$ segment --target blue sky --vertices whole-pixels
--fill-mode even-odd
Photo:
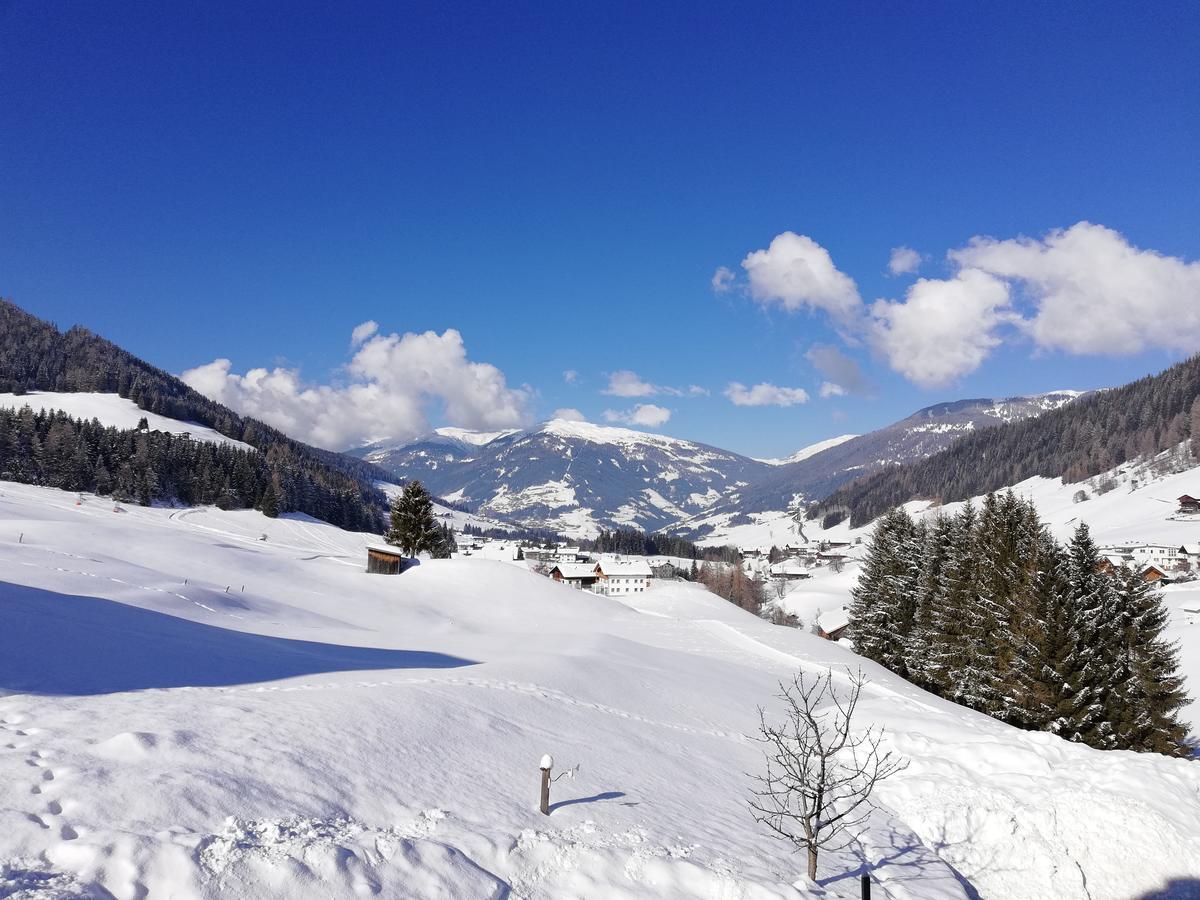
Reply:
[[[778,455],[833,434],[872,429],[938,400],[1114,385],[1160,369],[1200,348],[1200,74],[1200,15],[1193,4],[1155,4],[1152,18],[1130,4],[858,4],[849,12],[808,5],[584,4],[354,4],[41,4],[1,3],[0,294],[63,326],[81,322],[171,372],[200,369],[208,392],[330,444],[446,423],[493,427],[571,407],[596,422],[650,405],[671,414],[660,430],[753,454]],[[797,286],[787,273],[798,261],[786,239],[755,275],[741,263],[787,231],[804,237],[844,279]],[[814,345],[858,365],[856,385],[841,384],[812,364]],[[651,392],[626,397],[601,393],[617,372],[632,371]],[[916,272],[889,273],[895,247],[914,248],[922,259]],[[734,405],[727,394],[736,382],[743,398],[793,405]],[[379,329],[351,346],[352,329],[370,319]],[[734,274],[725,291],[712,289],[719,266]],[[250,383],[241,377],[257,367],[282,371]],[[947,259],[978,235],[995,240]],[[389,338],[432,330],[437,340]]]

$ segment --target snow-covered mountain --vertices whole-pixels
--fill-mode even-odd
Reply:
[[[770,468],[768,464],[699,443],[629,429],[556,419],[528,431],[501,433],[490,438],[445,428],[417,441],[397,446],[374,444],[353,452],[404,479],[419,478],[435,493],[452,501],[466,502],[481,513],[572,534],[593,535],[601,527],[630,526],[652,531],[668,528],[683,519],[696,515],[721,500],[728,500]]]
[[[852,478],[888,464],[921,459],[946,447],[955,437],[974,429],[1034,415],[1074,400],[1078,392],[1062,391],[1035,397],[958,401],[929,407],[897,423],[865,435],[843,435],[811,445],[782,460],[759,460],[703,444],[641,431],[556,419],[530,430],[481,433],[445,427],[412,443],[375,443],[351,452],[402,479],[419,478],[439,497],[468,503],[482,514],[580,536],[590,536],[603,527],[636,527],[647,531],[670,530],[701,536],[757,513],[786,509],[797,495],[818,499]]]
[[[839,443],[827,449],[795,462],[771,468],[738,498],[738,503],[715,504],[708,516],[684,524],[697,535],[706,535],[711,526],[746,520],[750,514],[787,509],[798,495],[809,501],[821,499],[852,479],[886,467],[919,461],[942,451],[958,438],[980,429],[1025,419],[1059,408],[1083,396],[1083,392],[1064,390],[1029,396],[998,399],[966,399],[929,406],[898,422]]]

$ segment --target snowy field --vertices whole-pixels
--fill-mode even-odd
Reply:
[[[42,410],[59,410],[76,419],[99,420],[102,425],[124,430],[135,429],[142,418],[146,419],[150,429],[173,434],[188,434],[195,440],[226,444],[246,450],[254,450],[250,445],[227,437],[208,427],[194,423],[183,422],[140,409],[135,403],[114,393],[84,392],[69,393],[35,391],[20,395],[0,393],[0,407],[19,409],[27,405],[36,412]]]
[[[881,807],[856,850],[822,856],[820,887],[797,885],[803,862],[761,832],[746,813],[747,772],[759,770],[759,751],[751,741],[758,703],[770,708],[775,683],[797,671],[858,664],[849,651],[805,633],[769,625],[694,586],[671,583],[623,602],[569,589],[502,562],[430,561],[396,578],[363,574],[363,546],[375,540],[298,517],[269,520],[252,511],[142,509],[35,487],[2,484],[0,493],[0,852],[0,897],[656,897],[744,898],[857,897],[859,871],[873,873],[876,898],[1183,898],[1200,894],[1200,769],[1193,763],[1145,755],[1100,752],[1006,726],[923,693],[873,665],[859,724],[880,723],[911,766],[879,789]],[[555,783],[551,816],[536,812],[537,759],[547,752],[577,776]]]

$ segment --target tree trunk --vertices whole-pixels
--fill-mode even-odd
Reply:
[[[818,852],[816,848],[810,846],[808,849],[808,878],[815,882],[817,877],[817,864]]]

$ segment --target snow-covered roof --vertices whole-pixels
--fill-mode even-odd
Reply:
[[[820,614],[817,619],[818,624],[821,629],[828,634],[846,626],[849,624],[849,617],[845,608],[825,612]]]
[[[595,564],[589,563],[559,563],[553,567],[552,571],[558,571],[564,578],[571,579],[592,578],[596,577]]]
[[[637,577],[652,577],[650,565],[644,561],[607,561],[599,564],[603,573],[608,576]]]
[[[805,575],[809,574],[808,569],[795,560],[787,560],[770,565],[771,575]]]
[[[399,547],[391,545],[381,544],[368,544],[366,548],[368,550],[401,557],[405,555]]]

